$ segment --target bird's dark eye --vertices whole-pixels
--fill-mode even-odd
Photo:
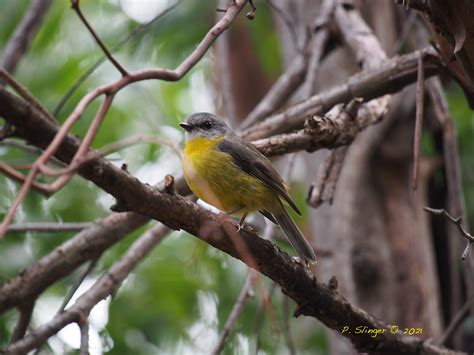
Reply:
[[[206,129],[210,129],[212,128],[212,124],[211,121],[206,121],[203,123],[203,127]]]

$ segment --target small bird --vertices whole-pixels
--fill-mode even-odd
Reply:
[[[239,223],[240,230],[248,213],[256,210],[273,222],[280,226],[293,247],[303,261],[307,264],[313,264],[317,261],[314,251],[286,210],[283,201],[289,205],[301,216],[300,211],[289,195],[286,184],[267,158],[256,149],[252,144],[237,136],[229,126],[221,119],[210,113],[194,113],[179,125],[185,130],[185,146],[182,162],[184,176],[190,188],[198,198],[214,206],[227,214],[236,214],[242,216]]]

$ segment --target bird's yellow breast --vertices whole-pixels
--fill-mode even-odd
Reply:
[[[275,203],[275,194],[260,180],[248,174],[235,164],[231,155],[227,153],[220,151],[217,146],[224,138],[208,139],[201,137],[186,142],[182,161],[184,176],[190,188],[199,198],[225,212],[229,212],[238,208],[242,208],[241,213],[264,209]]]

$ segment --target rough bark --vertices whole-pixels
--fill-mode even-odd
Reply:
[[[332,206],[323,205],[309,218],[317,247],[329,252],[319,266],[320,275],[324,281],[335,275],[339,282],[341,292],[352,301],[373,313],[401,327],[422,327],[426,336],[440,335],[441,319],[439,312],[439,296],[433,252],[431,244],[429,222],[420,208],[426,203],[426,186],[429,169],[424,169],[420,179],[420,188],[416,194],[411,193],[409,177],[411,172],[410,155],[413,110],[415,104],[413,91],[407,90],[394,99],[391,111],[380,125],[368,129],[360,134],[348,149]],[[393,4],[389,1],[381,1],[374,5],[384,14],[375,14],[372,4],[363,7],[384,49],[391,53],[398,31]],[[331,54],[323,64],[319,87],[323,90],[328,87],[336,85],[353,73],[362,59],[347,64],[348,53],[338,50]],[[330,332],[332,353],[351,352],[345,341],[334,332]],[[309,154],[306,159],[310,174],[316,175],[319,158]],[[337,77],[323,75],[325,73],[337,73]]]

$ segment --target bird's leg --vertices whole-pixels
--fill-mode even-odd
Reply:
[[[247,215],[247,213],[245,213],[241,218],[239,222],[237,231],[240,231],[243,227],[244,222]],[[234,214],[239,211],[240,211],[245,207],[240,206],[228,212],[225,213],[228,215]]]
[[[243,227],[244,222],[247,215],[247,213],[245,213],[241,218],[239,222],[239,226],[237,230],[239,232]]]
[[[245,207],[240,206],[236,208],[235,208],[228,212],[225,213],[228,215],[235,214],[237,212],[243,209]]]

